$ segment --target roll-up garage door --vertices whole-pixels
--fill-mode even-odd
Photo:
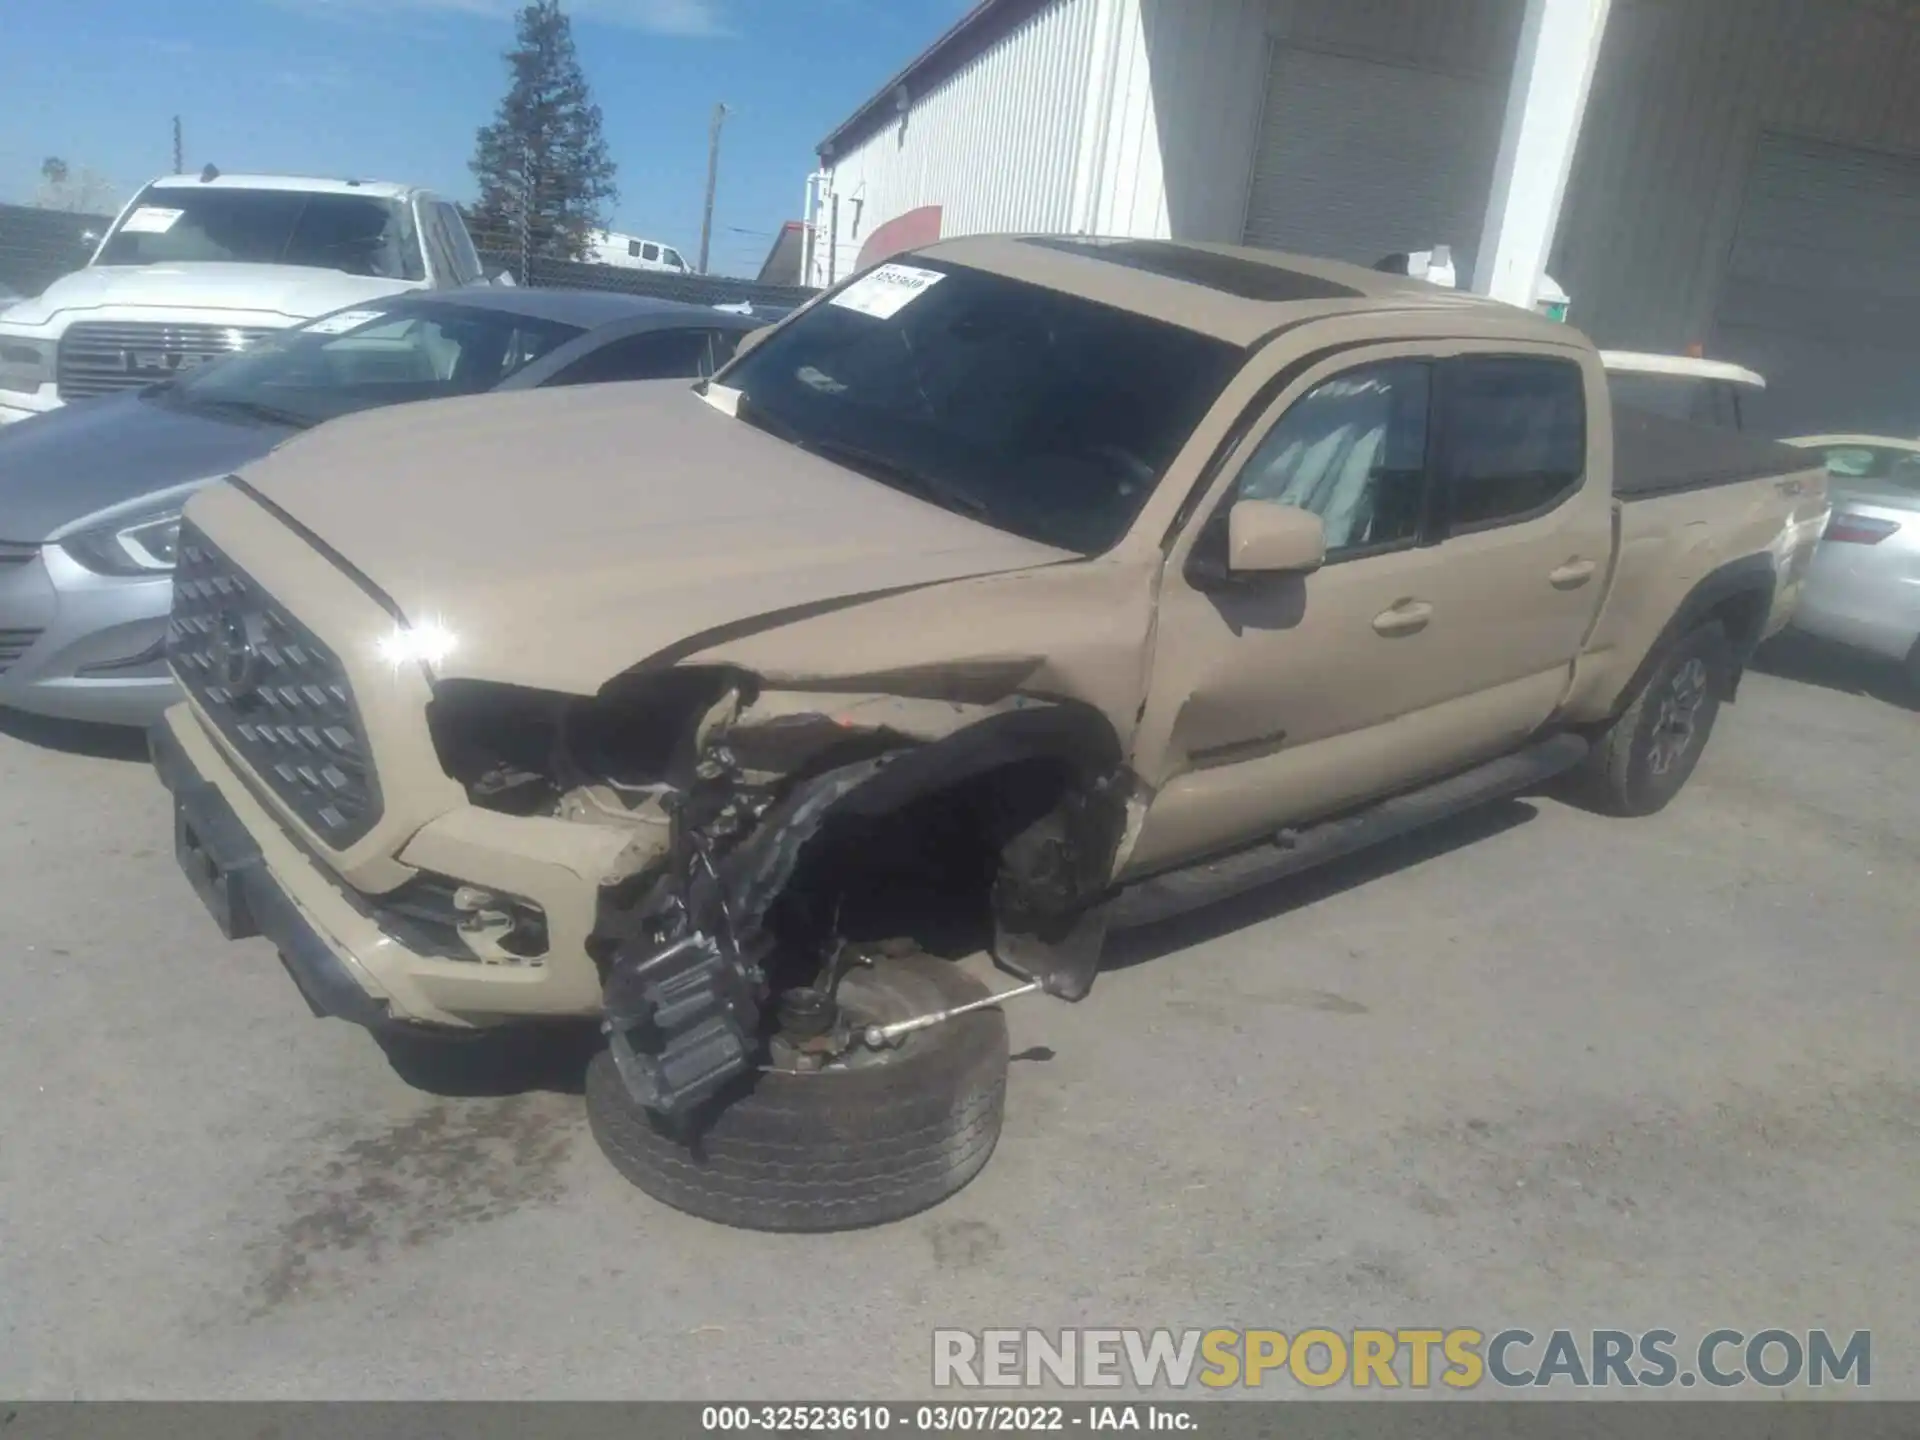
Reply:
[[[1464,287],[1480,237],[1505,108],[1505,84],[1276,44],[1273,50],[1260,142],[1256,156],[1245,238],[1252,245],[1368,264],[1389,254],[1449,244]]]
[[[1769,389],[1746,408],[1759,426],[1779,435],[1854,431],[1909,436],[1920,434],[1920,159],[1783,136],[1765,136],[1758,147],[1722,284],[1710,353],[1749,365],[1767,377]]]

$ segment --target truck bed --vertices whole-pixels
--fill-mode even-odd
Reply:
[[[1766,478],[1782,478],[1820,466],[1806,451],[1731,430],[1615,406],[1613,413],[1614,445],[1614,495],[1625,502]]]
[[[1611,714],[1653,643],[1699,580],[1746,556],[1772,562],[1774,601],[1758,627],[1762,636],[1774,633],[1788,621],[1828,510],[1822,458],[1807,451],[1708,426],[1618,408],[1614,411],[1616,554],[1608,590],[1576,672],[1568,713],[1595,717]]]

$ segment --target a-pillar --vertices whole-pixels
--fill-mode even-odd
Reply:
[[[1472,282],[1473,291],[1526,308],[1534,307],[1555,232],[1612,0],[1527,0],[1488,206]]]

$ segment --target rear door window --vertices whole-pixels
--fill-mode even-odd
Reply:
[[[546,383],[557,386],[654,379],[693,378],[709,373],[709,331],[686,329],[657,331],[615,339],[570,365]]]
[[[1586,416],[1584,375],[1575,362],[1533,357],[1477,356],[1450,360],[1442,366],[1441,428],[1439,458],[1443,503],[1449,530],[1456,533],[1522,521],[1548,513],[1580,488],[1586,461]]]

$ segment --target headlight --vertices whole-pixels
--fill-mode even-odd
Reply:
[[[126,519],[62,537],[57,543],[73,559],[95,573],[112,576],[143,576],[167,573],[174,569],[182,510],[177,505],[169,510]]]
[[[55,341],[14,337],[0,337],[0,390],[35,392],[41,385],[55,379]]]

